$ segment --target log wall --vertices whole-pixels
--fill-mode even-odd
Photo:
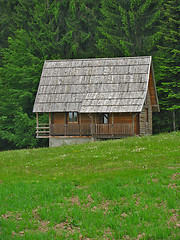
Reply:
[[[64,113],[52,113],[52,121],[51,119],[52,123],[53,124],[66,124],[66,114]]]
[[[114,113],[113,116],[114,120],[114,124],[133,124],[133,117],[134,119],[134,134],[138,135],[139,133],[139,116],[138,112],[137,114],[133,113],[135,114],[129,113]]]
[[[153,81],[152,70],[151,68],[150,74],[148,88],[150,96],[151,105],[154,106],[152,105],[157,105],[156,101],[157,103],[156,98],[155,91]]]
[[[87,124],[91,124],[91,119],[89,115],[87,114],[79,114],[80,123],[79,121],[80,124],[84,123]]]
[[[152,134],[152,111],[151,100],[150,96],[149,91],[148,91],[144,106],[143,107],[142,111],[139,115],[140,134],[141,135],[147,135]]]
[[[139,120],[139,114],[125,113],[110,113],[109,116],[109,124],[133,124],[133,118],[134,120],[134,134],[138,135],[140,133]],[[96,113],[98,114],[78,114],[78,122],[80,124],[102,124],[103,122],[103,114],[102,114]],[[67,124],[68,122],[68,118],[67,113],[52,113],[52,124]],[[73,124],[73,123],[71,123],[69,124]],[[74,123],[75,124],[78,124],[76,123]]]

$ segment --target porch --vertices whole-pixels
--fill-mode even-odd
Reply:
[[[134,135],[134,125],[133,123],[125,124],[76,124],[71,123],[67,124],[38,124],[36,128],[36,137],[39,138],[48,138],[58,136],[67,137],[71,136],[76,137],[84,137],[105,138],[118,138],[124,136],[130,136]]]

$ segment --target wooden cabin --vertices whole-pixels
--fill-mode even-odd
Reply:
[[[141,57],[102,58],[98,59],[77,59],[45,61],[34,106],[33,111],[37,113],[37,126],[36,128],[37,138],[50,138],[50,146],[60,145],[63,143],[80,142],[92,139],[120,138],[126,136],[152,134],[152,112],[159,111],[159,107],[155,81],[152,62],[152,57],[148,56]],[[39,122],[38,113],[48,113],[48,122]]]

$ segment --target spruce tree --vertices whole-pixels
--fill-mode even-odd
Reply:
[[[63,57],[66,58],[82,58],[95,57],[96,48],[95,47],[95,35],[97,24],[96,11],[96,6],[98,5],[99,1],[99,0],[95,2],[91,0],[71,0],[67,1],[69,2],[68,8],[66,13],[65,26],[65,31],[62,35],[62,39],[61,37],[60,42],[61,47],[64,51],[64,53]]]
[[[0,67],[2,64],[2,60],[1,49],[8,47],[8,38],[13,32],[15,25],[13,17],[13,13],[15,12],[15,8],[18,1],[19,0],[13,0],[9,1],[5,0],[0,0]]]
[[[9,149],[17,147],[19,148],[30,147],[34,147],[37,145],[37,141],[35,138],[35,124],[34,117],[32,113],[32,108],[37,87],[41,72],[43,62],[36,57],[32,54],[33,45],[31,40],[25,30],[17,30],[14,37],[10,38],[9,36],[9,48],[2,49],[3,59],[3,67],[0,68],[0,82],[1,86],[0,93],[0,134],[1,144],[8,143],[6,147]]]
[[[154,50],[156,42],[159,36],[156,27],[158,21],[161,13],[162,0],[158,1],[154,0],[133,0],[129,1],[121,0],[103,0],[101,10],[103,19],[99,21],[99,38],[97,42],[97,46],[101,55],[104,56],[127,56],[146,55],[150,53]]]
[[[14,6],[13,21],[13,25],[8,41],[8,45],[1,51],[2,55],[2,66],[0,69],[0,149],[5,148],[11,149],[16,148],[33,147],[37,146],[37,139],[35,139],[35,115],[32,113],[33,105],[44,60],[51,59],[90,57],[95,55],[95,29],[97,20],[95,16],[93,2],[92,0],[64,0],[60,1],[52,0],[34,0],[30,1],[24,0],[17,0],[17,4]]]
[[[162,110],[169,111],[169,113],[163,114],[168,116],[168,122],[171,123],[172,129],[175,130],[180,127],[180,93],[179,89],[180,85],[179,77],[180,67],[180,17],[179,19],[180,13],[180,6],[178,0],[168,0],[164,7],[164,15],[161,22],[161,26],[160,30],[161,36],[161,40],[158,47],[159,49],[156,60],[157,62],[158,68],[156,72],[158,83],[157,81],[157,86],[158,92],[160,99],[160,105]],[[163,122],[163,115],[162,120]]]

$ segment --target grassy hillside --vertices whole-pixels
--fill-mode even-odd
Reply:
[[[179,218],[179,192],[178,188],[180,160],[180,132],[168,134],[163,134],[147,137],[137,137],[119,140],[91,143],[82,145],[68,146],[64,147],[0,152],[0,239],[117,239],[180,239],[179,229],[180,225]]]

